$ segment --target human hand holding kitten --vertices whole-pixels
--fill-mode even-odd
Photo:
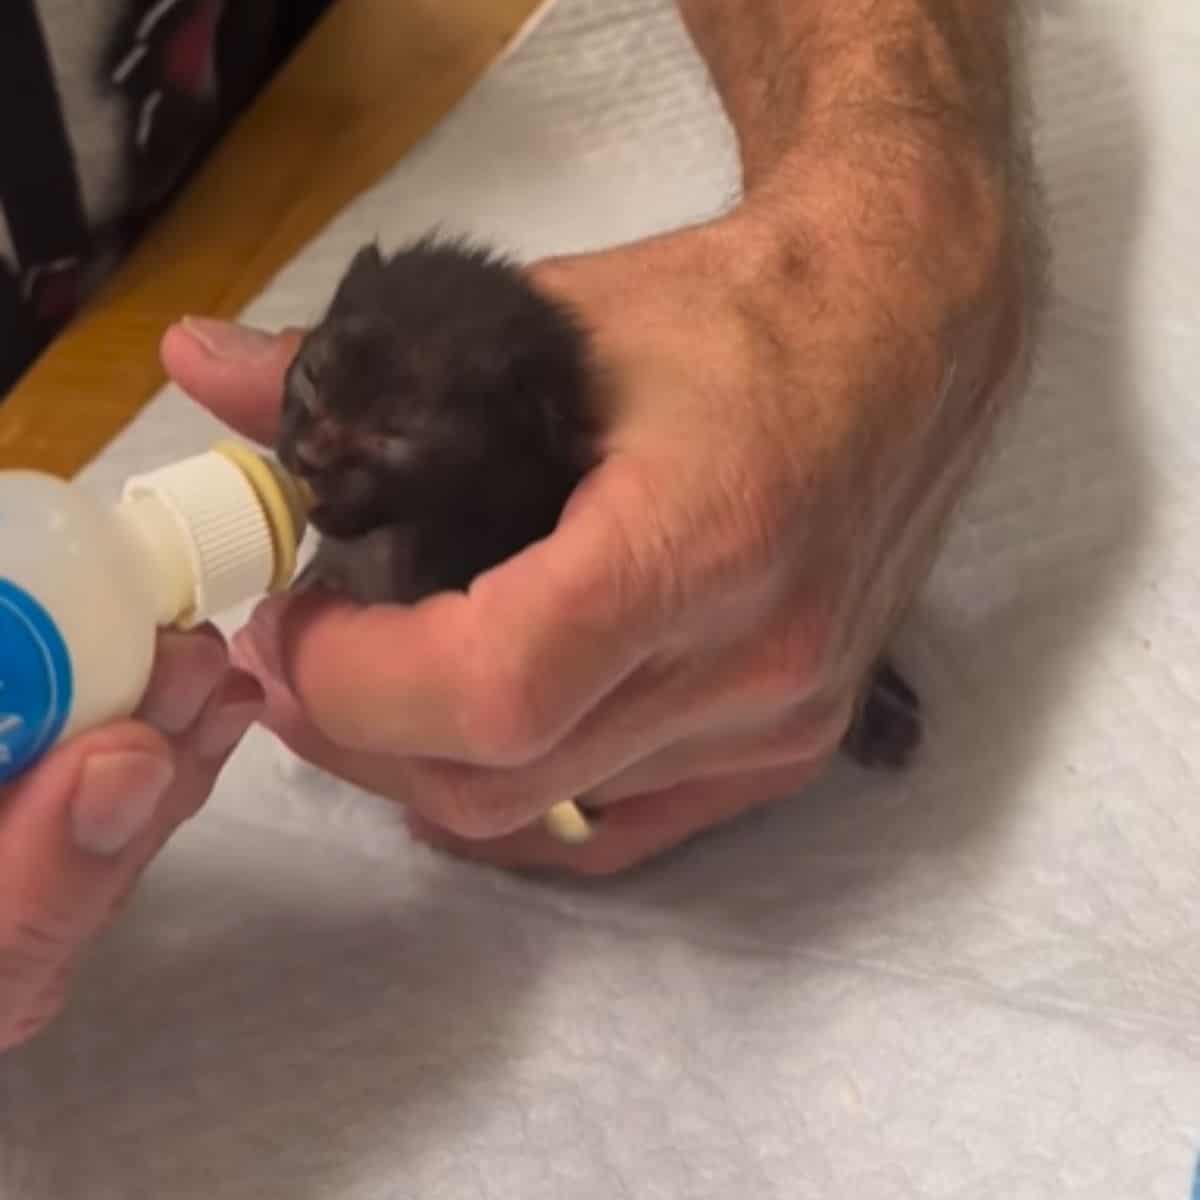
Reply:
[[[252,341],[253,353],[230,348],[227,329],[172,330],[163,355],[179,384],[231,424],[274,444],[316,483],[316,523],[339,541],[390,526],[375,549],[375,583],[347,585],[355,600],[404,600],[365,605],[314,591],[267,603],[236,644],[241,661],[268,689],[267,724],[303,758],[409,807],[418,834],[469,856],[512,866],[557,866],[593,874],[622,870],[750,808],[802,789],[843,745],[857,757],[902,761],[917,735],[913,696],[891,672],[864,690],[888,637],[929,567],[943,524],[983,444],[987,424],[966,414],[1014,383],[1021,350],[1018,292],[1003,270],[984,263],[970,296],[954,280],[879,271],[861,247],[809,239],[745,207],[718,222],[614,250],[534,265],[527,278],[568,320],[557,332],[599,370],[577,377],[537,333],[529,361],[465,354],[466,380],[437,356],[437,338],[396,339],[353,316],[357,376],[341,406],[368,406],[390,393],[411,419],[386,425],[328,421],[346,380],[328,373],[331,329]],[[582,847],[555,842],[537,819],[565,798],[600,812],[597,837]],[[505,511],[517,485],[532,540],[497,538],[487,518]],[[953,346],[939,337],[949,313],[975,318]],[[445,399],[476,389],[470,423]],[[571,384],[584,386],[587,411],[566,400]]]

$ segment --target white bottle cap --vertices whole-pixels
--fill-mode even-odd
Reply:
[[[170,520],[176,546],[185,556],[191,576],[189,610],[179,614],[178,625],[190,626],[273,589],[287,585],[295,566],[297,546],[303,533],[304,496],[283,472],[249,450],[232,443],[126,480],[121,497],[127,501],[152,500]]]

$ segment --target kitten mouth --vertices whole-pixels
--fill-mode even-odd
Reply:
[[[317,489],[313,489],[314,501],[310,508],[308,517],[309,523],[322,532],[328,532],[330,527],[339,524],[339,516],[344,520],[345,512],[339,512],[338,507],[329,497],[325,496]]]
[[[315,470],[300,463],[300,470],[292,470],[309,495],[313,513],[322,508],[326,508],[337,503],[345,490],[345,482],[336,471],[328,470]]]
[[[292,455],[281,459],[308,495],[307,523],[318,532],[326,536],[342,539],[355,537],[369,529],[372,491],[370,479],[362,469],[341,462],[318,468],[300,456]]]
[[[329,515],[330,505],[315,499],[308,510],[308,522],[315,528],[323,532]]]
[[[318,499],[309,511],[308,524],[322,536],[344,541],[352,540],[369,532],[372,527],[371,522],[354,510],[337,504],[333,500],[320,498],[318,493]]]

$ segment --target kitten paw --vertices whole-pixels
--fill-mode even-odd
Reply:
[[[882,660],[877,666],[853,722],[843,739],[842,750],[852,760],[864,767],[898,770],[906,766],[920,744],[923,736],[923,723],[919,697],[888,661]]]

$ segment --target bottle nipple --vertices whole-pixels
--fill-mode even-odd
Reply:
[[[242,471],[262,506],[264,516],[271,531],[277,566],[268,590],[275,591],[287,586],[296,570],[298,547],[304,536],[308,514],[316,499],[307,482],[287,472],[275,461],[259,455],[242,443],[226,439],[213,447],[213,452],[224,456]]]
[[[222,441],[211,450],[128,479],[123,488],[120,509],[155,558],[163,580],[157,585],[162,595],[169,596],[165,620],[181,629],[192,627],[246,600],[285,588],[293,578],[312,500],[311,491],[277,464],[236,441]]]

